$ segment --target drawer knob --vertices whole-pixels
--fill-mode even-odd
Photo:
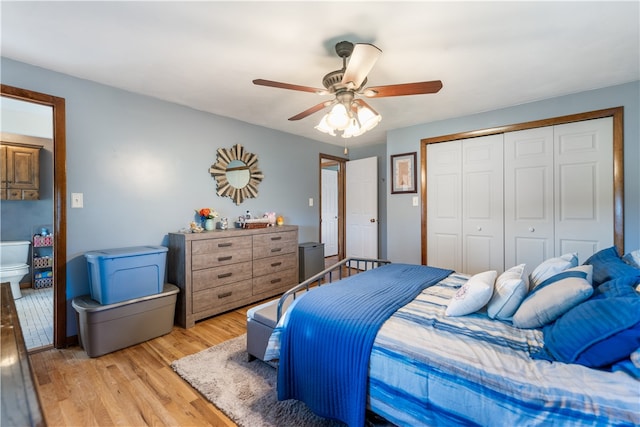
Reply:
[[[225,293],[218,294],[218,298],[220,299],[228,297],[232,295],[232,293],[230,290],[229,292],[225,292]]]
[[[271,252],[279,252],[283,249],[281,248],[275,248],[271,249]]]
[[[280,278],[275,278],[277,279],[273,279],[269,282],[272,284],[275,284],[280,282],[283,280]]]
[[[271,237],[271,240],[274,241],[281,240],[282,238],[281,236],[277,236],[275,237]]]
[[[218,257],[218,261],[222,262],[223,261],[227,261],[232,259],[232,256],[227,256],[223,257]]]
[[[219,274],[218,277],[220,279],[230,277],[231,277],[233,273],[231,272],[227,272],[229,273]]]
[[[282,265],[282,262],[275,262],[271,264],[271,267],[276,267]]]
[[[226,243],[220,243],[219,242],[218,247],[231,247],[232,245],[232,243],[230,242]]]

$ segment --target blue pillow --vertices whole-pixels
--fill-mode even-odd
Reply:
[[[599,251],[586,260],[584,264],[593,266],[593,286],[596,287],[610,280],[625,276],[631,276],[636,277],[640,276],[640,269],[627,264],[618,254],[616,247],[612,247]]]
[[[640,278],[632,279],[625,277],[603,285],[592,298],[571,309],[553,323],[543,328],[545,351],[556,360],[568,363],[577,363],[592,367],[603,367],[627,357],[640,346],[640,295],[633,288],[634,284],[640,282]]]
[[[637,295],[637,293],[634,288],[636,285],[640,284],[640,277],[624,276],[613,280],[610,280],[600,285],[595,291],[591,299],[598,299],[614,297],[633,297]]]
[[[628,358],[640,345],[640,322],[628,328],[614,334],[607,338],[595,343],[583,351],[576,359],[574,363],[597,368],[604,367]]]

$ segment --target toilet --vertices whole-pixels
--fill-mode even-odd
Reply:
[[[26,276],[29,272],[29,266],[27,263],[29,255],[29,241],[2,241],[0,244],[0,283],[10,282],[12,293],[15,300],[22,297],[20,286],[20,280]]]

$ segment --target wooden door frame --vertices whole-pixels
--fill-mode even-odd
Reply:
[[[624,251],[624,157],[623,153],[624,137],[623,119],[624,115],[624,108],[623,106],[539,120],[446,135],[422,139],[420,145],[421,159],[420,172],[421,180],[420,185],[421,209],[421,264],[427,264],[427,247],[426,242],[427,234],[427,145],[430,144],[523,130],[608,117],[613,117],[613,206],[614,212],[613,219],[614,244],[621,255]]]
[[[319,155],[319,168],[318,172],[319,178],[319,201],[318,205],[319,213],[319,242],[322,242],[322,176],[323,160],[328,160],[339,165],[337,181],[338,181],[338,238],[338,260],[341,260],[345,258],[345,214],[346,198],[345,189],[346,181],[345,179],[346,163],[349,159],[321,153]]]
[[[50,95],[2,84],[1,89],[2,96],[52,107],[53,121],[53,153],[54,171],[53,198],[54,266],[53,270],[54,286],[54,294],[53,345],[56,349],[68,346],[66,334],[67,318],[66,283],[66,122],[65,99]]]

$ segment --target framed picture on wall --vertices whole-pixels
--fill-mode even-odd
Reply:
[[[391,169],[392,173],[391,178],[391,194],[408,193],[417,193],[417,182],[416,159],[416,152],[391,155]]]

